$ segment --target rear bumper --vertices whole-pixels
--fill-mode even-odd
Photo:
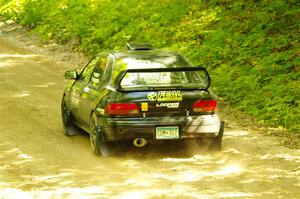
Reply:
[[[192,116],[163,117],[135,118],[118,118],[98,117],[98,124],[103,134],[104,140],[109,141],[128,140],[136,138],[145,138],[151,140],[155,140],[155,128],[159,126],[179,126],[179,139],[193,138],[210,137],[215,137],[219,134],[220,126],[221,122],[217,114],[212,115]]]

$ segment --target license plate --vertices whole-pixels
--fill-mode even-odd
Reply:
[[[162,127],[156,127],[156,139],[178,139],[179,137],[179,127],[177,126],[164,126]]]

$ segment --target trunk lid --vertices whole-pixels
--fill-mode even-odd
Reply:
[[[204,91],[196,90],[192,91],[172,90],[165,91],[148,91],[123,93],[119,93],[114,103],[123,104],[130,104],[135,103],[139,109],[138,113],[130,115],[121,115],[124,117],[156,117],[179,116],[184,116],[204,114],[210,114],[214,113],[215,109],[209,111],[203,112],[201,111],[195,112],[193,107],[197,102],[202,101],[213,100],[211,95],[209,91]]]

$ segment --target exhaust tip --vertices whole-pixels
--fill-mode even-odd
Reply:
[[[136,147],[145,147],[143,146],[147,145],[148,141],[144,138],[135,138],[133,141],[133,145]]]

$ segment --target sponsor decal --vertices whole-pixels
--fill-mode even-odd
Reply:
[[[73,91],[73,93],[72,91],[70,95],[71,99],[71,102],[74,106],[79,107],[80,103],[80,99],[79,101],[80,96],[79,93],[77,93]]]
[[[142,102],[141,105],[141,110],[144,111],[148,111],[148,103],[146,102]]]
[[[178,102],[176,103],[162,103],[156,104],[156,107],[161,107],[174,108],[178,108],[179,107],[179,103]]]
[[[182,101],[182,96],[180,91],[159,91],[158,93],[154,92],[150,92],[148,93],[148,97],[149,101],[156,101],[160,102],[169,101]]]
[[[94,71],[93,76],[97,78],[100,77],[100,73],[95,72]]]
[[[182,96],[180,91],[159,91],[158,94],[157,101],[182,101]]]
[[[98,78],[92,77],[92,82],[98,84],[100,81]]]
[[[152,101],[156,101],[157,99],[157,93],[153,92],[149,92],[148,95],[147,95],[149,100]]]

